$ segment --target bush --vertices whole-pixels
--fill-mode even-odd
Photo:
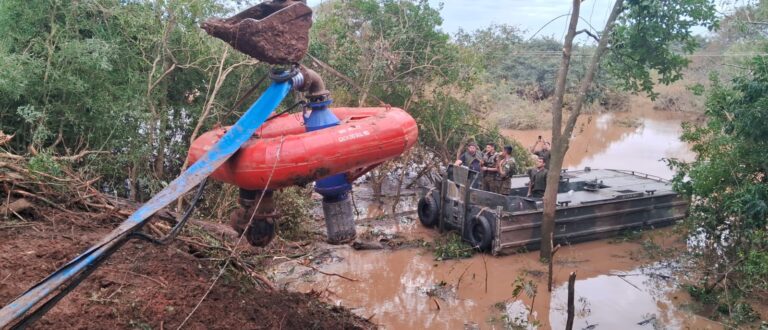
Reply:
[[[277,210],[280,214],[278,230],[279,235],[287,240],[296,241],[304,240],[310,238],[311,233],[309,228],[308,221],[311,221],[311,211],[315,203],[311,198],[311,187],[304,188],[292,186],[287,188],[282,189],[275,193],[275,199]]]
[[[768,297],[768,188],[767,166],[765,156],[768,151],[768,77],[768,57],[756,57],[751,62],[749,74],[734,79],[730,85],[725,85],[714,79],[707,99],[706,126],[686,125],[681,139],[691,144],[698,157],[691,164],[670,160],[670,165],[678,171],[673,181],[677,190],[692,197],[694,201],[691,205],[689,218],[685,222],[689,236],[702,243],[691,248],[702,266],[701,283],[696,289],[694,297],[706,298],[705,302],[717,301],[721,306],[717,310],[728,312],[734,322],[749,322],[753,317],[744,302],[750,297]]]

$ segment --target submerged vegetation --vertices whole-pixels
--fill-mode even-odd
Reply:
[[[462,239],[458,233],[452,231],[435,239],[436,240],[430,244],[436,260],[440,261],[444,260],[470,258],[477,250]]]

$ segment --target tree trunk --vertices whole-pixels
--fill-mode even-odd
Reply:
[[[552,146],[549,170],[544,198],[544,208],[542,217],[541,238],[541,259],[549,258],[551,254],[551,249],[554,229],[557,193],[564,157],[569,147],[570,138],[592,82],[597,71],[600,60],[606,50],[614,24],[623,7],[623,0],[616,1],[607,21],[595,53],[592,57],[584,77],[581,82],[575,104],[564,129],[561,132],[562,118],[562,102],[565,91],[564,87],[569,63],[571,49],[577,23],[580,0],[574,0],[574,7],[563,51],[563,59],[559,73],[552,110],[553,115]]]
[[[545,260],[549,260],[551,253],[554,228],[555,214],[555,206],[557,194],[557,187],[559,180],[559,173],[562,166],[564,151],[561,153],[561,137],[562,111],[565,89],[570,62],[573,40],[576,34],[576,29],[578,22],[581,0],[573,0],[573,6],[567,34],[564,41],[563,53],[556,83],[555,96],[552,106],[552,146],[551,155],[544,199],[544,207],[542,219],[541,230],[540,259]]]

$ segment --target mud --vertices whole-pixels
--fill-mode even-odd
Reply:
[[[228,43],[234,48],[261,61],[273,64],[290,64],[297,63],[305,56],[308,46],[309,39],[308,32],[312,24],[312,10],[300,1],[266,1],[250,8],[232,17],[224,19],[218,18],[212,18],[205,21],[201,26],[207,33]]]
[[[170,246],[160,247],[134,241],[127,244],[39,321],[32,328],[96,329],[117,328],[177,328],[204,294],[222,261],[195,257],[190,253],[196,247],[177,241]],[[275,292],[263,290],[227,271],[184,328],[191,329],[253,329],[372,328],[371,324],[341,307],[329,305],[317,299],[317,295],[281,291]],[[118,223],[96,221],[99,215],[76,215],[48,210],[36,210],[41,216],[31,221],[29,226],[0,230],[0,303],[0,307],[108,233]]]

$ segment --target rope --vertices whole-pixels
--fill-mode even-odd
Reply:
[[[239,237],[235,245],[230,254],[226,259],[225,264],[224,264],[203,296],[192,310],[178,327],[177,330],[182,328],[193,315],[210,293],[217,282],[223,274],[234,256],[237,252],[237,249],[246,233],[245,229]],[[261,202],[271,181],[277,165],[279,161],[282,148],[285,136],[281,136],[280,144],[277,150],[277,155],[266,184],[254,208],[246,228],[250,227]]]

